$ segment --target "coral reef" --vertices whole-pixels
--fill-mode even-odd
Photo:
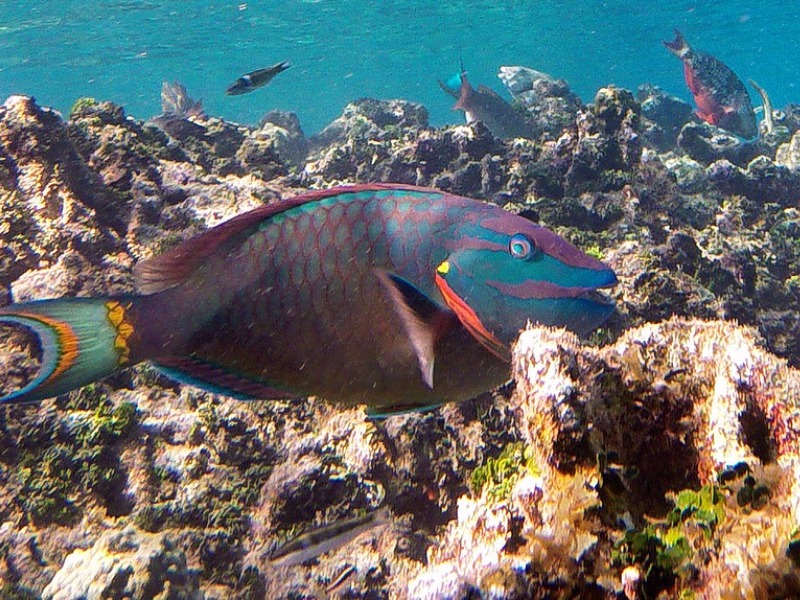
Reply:
[[[38,406],[0,407],[0,597],[293,598],[323,596],[333,584],[340,596],[365,598],[708,597],[749,598],[792,597],[800,594],[800,449],[797,442],[800,350],[799,135],[800,109],[792,105],[772,115],[788,133],[776,143],[731,141],[692,118],[685,105],[650,86],[634,94],[609,85],[584,106],[562,81],[519,67],[502,73],[541,134],[536,140],[497,140],[482,123],[432,128],[423,106],[400,100],[358,99],[324,130],[307,140],[294,114],[272,112],[254,128],[203,115],[176,87],[167,96],[174,109],[143,123],[112,103],[81,99],[67,119],[23,96],[11,96],[0,108],[0,303],[56,296],[131,292],[133,264],[244,210],[285,197],[298,188],[378,180],[427,185],[494,202],[553,228],[612,265],[621,281],[613,293],[619,311],[586,345],[562,331],[533,328],[523,333],[514,350],[513,385],[461,404],[373,423],[361,409],[340,410],[319,399],[243,404],[173,382],[146,365]],[[315,525],[332,522],[385,505],[392,509],[392,525],[295,568],[272,566],[267,558],[283,541]],[[33,377],[39,348],[24,330],[0,330],[0,390],[16,389]]]

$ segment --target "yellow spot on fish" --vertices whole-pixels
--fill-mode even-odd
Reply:
[[[450,265],[448,261],[443,261],[437,268],[436,270],[439,274],[444,275],[448,274],[450,269]]]
[[[131,307],[130,303],[124,306],[118,301],[110,301],[105,304],[108,312],[107,317],[109,321],[115,329],[117,334],[114,341],[114,347],[118,354],[118,364],[123,365],[129,362],[130,352],[128,341],[134,330],[133,325],[126,320],[126,311]]]

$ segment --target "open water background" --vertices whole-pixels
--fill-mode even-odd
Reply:
[[[590,101],[599,87],[611,83],[633,90],[647,81],[690,101],[679,62],[660,42],[673,37],[673,27],[679,28],[693,47],[714,54],[730,66],[743,80],[755,79],[769,92],[776,107],[799,101],[798,76],[800,68],[800,1],[744,1],[618,0],[453,0],[436,2],[404,0],[280,0],[240,2],[205,0],[0,0],[0,96],[24,93],[67,114],[77,97],[89,96],[122,104],[130,115],[144,119],[160,113],[160,85],[165,79],[182,81],[193,98],[201,98],[208,113],[243,123],[256,123],[265,112],[274,108],[298,112],[306,133],[313,133],[339,115],[347,102],[361,97],[402,98],[423,103],[430,111],[432,125],[462,121],[461,114],[450,111],[453,100],[439,89],[435,79],[446,79],[457,72],[461,56],[472,82],[504,90],[496,75],[499,65],[524,65],[567,80],[584,101]],[[295,65],[264,88],[239,97],[227,97],[223,91],[238,75],[285,59]]]

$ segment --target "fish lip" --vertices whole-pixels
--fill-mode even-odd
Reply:
[[[588,289],[574,297],[577,299],[586,300],[596,304],[610,306],[615,304],[614,300],[610,296],[595,289]],[[612,284],[601,286],[605,288],[611,287]]]

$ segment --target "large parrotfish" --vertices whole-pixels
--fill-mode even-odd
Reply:
[[[311,192],[244,213],[137,267],[138,295],[105,298],[62,299],[16,304],[0,309],[0,322],[27,326],[38,336],[43,350],[39,375],[23,388],[0,398],[0,403],[36,401],[70,391],[127,366],[148,359],[179,380],[240,399],[275,399],[314,394],[346,405],[365,404],[375,413],[385,414],[470,398],[509,379],[509,346],[528,320],[588,332],[607,319],[614,307],[594,290],[616,284],[614,272],[549,230],[494,206],[435,190],[390,184],[373,184]]]
[[[696,114],[701,119],[745,139],[753,138],[758,135],[757,121],[747,90],[737,75],[726,65],[716,58],[703,52],[696,51],[690,47],[680,32],[676,30],[674,42],[663,41],[665,47],[683,61],[685,79],[697,106]]]

